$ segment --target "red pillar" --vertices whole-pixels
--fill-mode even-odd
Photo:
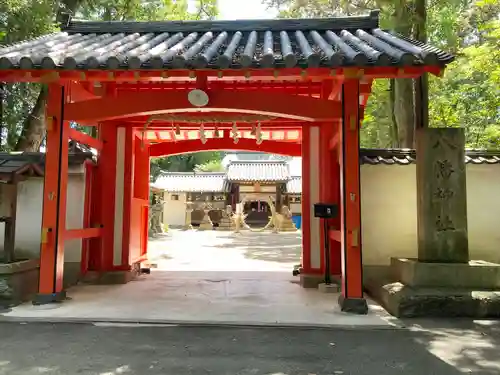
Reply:
[[[40,267],[39,293],[33,302],[35,304],[43,304],[65,300],[66,294],[63,288],[64,256],[64,240],[66,217],[67,179],[68,165],[68,144],[69,122],[64,121],[64,104],[66,95],[64,86],[57,84],[50,84],[48,89],[47,118],[47,133],[43,201]]]
[[[302,129],[302,204],[301,212],[302,240],[302,274],[306,274],[311,273],[311,237],[310,228],[311,212],[310,207],[312,203],[310,197],[310,134],[307,126],[303,126]]]
[[[366,301],[363,297],[362,272],[362,259],[360,189],[359,137],[360,118],[359,113],[359,80],[347,78],[344,83],[342,90],[343,113],[342,124],[342,146],[340,154],[341,176],[341,222],[342,272],[342,290],[339,301],[342,311],[366,314],[368,309]]]
[[[133,198],[134,182],[134,156],[135,152],[134,143],[134,129],[130,126],[125,127],[125,147],[124,170],[123,204],[122,247],[122,254],[121,265],[125,268],[130,265],[131,218],[131,214]]]
[[[94,170],[95,166],[92,161],[87,160],[84,165],[85,171],[85,194],[84,201],[83,224],[83,228],[90,228],[94,226],[92,222],[92,205],[94,196],[93,191],[96,188],[93,186],[94,182]],[[89,262],[90,250],[91,244],[93,239],[82,239],[81,269],[80,270],[81,276],[85,275],[89,268]]]
[[[97,172],[99,185],[96,190],[98,190],[100,196],[99,200],[100,204],[98,208],[102,229],[102,234],[100,240],[100,249],[98,263],[98,271],[110,271],[114,270],[113,258],[114,244],[115,208],[116,165],[117,163],[117,128],[115,124],[111,123],[101,123],[99,130],[99,136],[103,143],[103,147],[99,156],[98,161]]]
[[[320,174],[320,200],[324,203],[328,203],[339,204],[339,171],[337,159],[333,156],[337,155],[330,150],[330,140],[338,130],[335,124],[330,123],[326,123],[321,125],[320,134],[320,170],[325,172]],[[340,276],[341,272],[340,249],[340,243],[329,239],[330,257],[330,270],[332,275]],[[339,219],[328,220],[328,227],[338,229]],[[325,264],[324,250],[321,253],[321,270],[324,274]],[[321,249],[324,249],[324,227],[322,224],[321,229]]]
[[[340,182],[341,178],[340,174],[339,155],[339,148],[330,151],[331,169],[331,184],[328,193],[328,199],[336,204],[337,204],[340,209],[341,204],[340,193]],[[341,255],[342,251],[341,246],[341,242],[330,237],[331,263],[332,275],[342,275],[342,266]],[[331,227],[335,231],[339,231],[341,224],[341,219],[339,215],[337,218],[331,220]],[[339,132],[338,128],[335,132]]]
[[[149,186],[150,172],[150,168],[149,145],[142,142],[142,139],[140,138],[138,132],[134,138],[134,148],[135,152],[134,165],[134,205],[135,224],[133,225],[133,229],[138,237],[138,241],[139,251],[135,253],[134,259],[144,259],[147,255],[148,234],[149,212],[149,198],[150,190]]]

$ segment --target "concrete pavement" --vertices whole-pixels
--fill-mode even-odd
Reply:
[[[373,301],[369,301],[370,311],[366,316],[342,313],[337,302],[338,294],[323,294],[317,290],[300,288],[298,277],[292,276],[292,267],[300,261],[301,243],[300,233],[264,233],[244,232],[240,234],[212,231],[184,231],[173,230],[165,236],[149,242],[149,254],[151,261],[159,265],[151,273],[125,285],[80,285],[68,290],[69,300],[57,305],[37,306],[27,303],[0,314],[0,320],[11,319],[30,321],[41,320],[54,322],[69,321],[131,321],[165,323],[188,323],[247,325],[313,326],[327,327],[332,326],[380,327],[391,328],[394,319]]]
[[[500,333],[497,326],[479,326],[418,328],[413,330],[335,330],[226,328],[163,326],[97,326],[90,324],[36,324],[0,323],[0,375],[32,375],[36,374],[59,375],[137,375],[182,375],[186,374],[247,375],[331,375],[335,374],[354,375],[447,375],[472,374],[485,375],[500,374]]]

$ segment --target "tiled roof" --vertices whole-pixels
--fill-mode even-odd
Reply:
[[[364,164],[369,164],[374,165],[379,164],[394,165],[392,164],[401,165],[408,165],[416,162],[416,154],[415,150],[407,149],[360,149],[361,163]],[[466,150],[465,162],[468,164],[500,164],[500,151],[470,150]]]
[[[287,183],[286,189],[287,193],[296,194],[301,194],[302,192],[302,178],[299,176],[293,176]]]
[[[284,161],[231,161],[227,170],[227,177],[228,181],[237,182],[272,182],[270,181],[283,182],[288,181],[290,177],[289,173],[288,164]]]
[[[379,29],[378,11],[367,16],[321,19],[222,21],[106,22],[70,21],[62,27],[62,31],[35,39],[0,48],[0,69],[20,68],[25,69],[41,68],[46,69],[62,68],[67,69],[178,69],[187,68],[204,69],[295,67],[377,66],[412,66],[424,63],[430,65],[443,65],[453,61],[453,56],[428,45]]]
[[[161,175],[160,175],[152,186],[158,189],[173,193],[178,192],[197,192],[195,193],[212,192],[216,193],[227,191],[226,174],[224,173],[197,173],[165,172]]]
[[[0,180],[5,181],[14,178],[15,175],[24,175],[30,177],[40,177],[44,175],[45,158],[46,154],[41,152],[17,152],[9,153],[5,152],[0,154]],[[93,153],[79,150],[75,151],[76,143],[69,143],[68,162],[69,165],[81,165],[86,160],[93,160]]]

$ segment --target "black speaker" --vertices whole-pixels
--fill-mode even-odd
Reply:
[[[318,218],[329,219],[334,218],[338,216],[338,205],[326,203],[317,203],[315,204],[314,205],[314,216]]]

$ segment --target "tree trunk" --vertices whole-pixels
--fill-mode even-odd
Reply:
[[[396,79],[394,86],[394,116],[397,123],[399,147],[406,148],[414,148],[414,106],[413,83],[412,79],[404,78],[406,79]]]
[[[21,135],[14,148],[17,151],[38,152],[44,140],[46,127],[45,126],[45,112],[48,92],[45,86],[43,87],[38,96],[36,103],[31,112],[24,121]],[[62,24],[65,20],[65,14],[74,15],[77,10],[83,2],[83,0],[64,0],[57,11],[56,16],[56,24]]]
[[[24,121],[21,135],[14,149],[16,151],[38,152],[43,141],[45,134],[46,125],[45,112],[47,101],[48,92],[47,87],[44,86],[41,90],[37,99],[36,103],[31,112]]]
[[[395,114],[395,79],[390,79],[389,83],[390,83],[389,89],[390,91],[390,103],[391,125],[391,148],[400,148],[399,137],[398,125],[397,120]]]
[[[4,108],[5,88],[5,84],[4,82],[0,82],[0,149],[4,150],[2,145],[1,145],[4,135],[3,136],[4,130]]]
[[[415,128],[424,127],[429,127],[429,117],[428,98],[429,94],[428,85],[428,77],[425,72],[422,76],[414,80],[414,114]],[[415,25],[413,38],[425,43],[427,42],[426,23],[427,17],[426,0],[415,0]]]
[[[396,79],[394,83],[394,114],[397,124],[399,146],[405,148],[414,148],[414,105],[413,82],[411,79]],[[411,37],[412,32],[413,0],[397,0],[395,6],[395,10],[393,15],[393,19],[396,31],[403,35]]]

